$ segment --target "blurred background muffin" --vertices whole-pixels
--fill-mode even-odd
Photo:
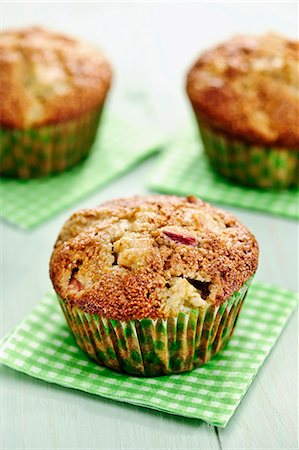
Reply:
[[[1,175],[6,176],[24,178],[37,177],[63,171],[77,163],[87,155],[95,138],[100,116],[111,81],[112,75],[109,63],[98,48],[61,34],[36,27],[1,32],[0,37],[0,117],[1,139],[0,161]]]
[[[189,71],[187,78],[187,92],[193,107],[200,131],[206,153],[213,167],[221,174],[243,184],[265,188],[286,188],[299,185],[299,83],[298,42],[287,39],[279,35],[270,33],[262,36],[237,36],[203,54]]]
[[[183,198],[171,196],[137,196],[108,202],[94,209],[81,210],[71,216],[60,232],[53,251],[50,264],[50,276],[64,314],[78,344],[95,361],[110,368],[136,375],[153,376],[187,371],[206,363],[210,358],[221,350],[231,337],[252,277],[257,269],[258,257],[258,243],[249,230],[234,217],[194,197]]]

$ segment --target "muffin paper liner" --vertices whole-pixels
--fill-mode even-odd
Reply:
[[[252,145],[238,141],[217,132],[199,121],[199,127],[205,150],[213,168],[222,175],[245,185],[267,188],[281,189],[298,186],[299,184],[299,151],[283,148],[273,148],[265,146]]]
[[[242,288],[222,304],[217,306],[209,304],[206,306],[191,310],[187,313],[181,312],[175,317],[170,317],[166,319],[151,319],[147,318],[127,321],[114,320],[86,313],[59,297],[59,301],[69,326],[80,348],[99,364],[115,370],[141,376],[154,376],[189,371],[206,363],[225,346],[232,334],[250,283],[249,280]]]
[[[88,153],[94,140],[98,126],[102,108],[102,104],[101,106],[74,119],[55,124],[22,130],[0,128],[0,134],[1,143],[0,152],[0,167],[2,176],[21,178],[30,178],[44,176],[51,174],[58,173],[80,162]]]

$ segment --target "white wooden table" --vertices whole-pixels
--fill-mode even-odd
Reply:
[[[286,449],[297,448],[298,432],[298,383],[297,318],[294,314],[226,429],[217,429],[195,420],[190,420],[115,402],[42,382],[0,366],[1,388],[1,449],[204,449]],[[183,91],[184,72],[201,49],[235,32],[259,32],[272,29],[296,36],[297,24],[296,4],[244,3],[159,4],[57,3],[22,3],[4,2],[2,6],[2,22],[5,27],[32,24],[42,24],[80,36],[100,44],[113,61],[116,73],[111,105],[125,115],[144,114],[150,119],[153,127],[159,127],[166,135],[177,129],[190,113]],[[1,337],[12,329],[32,308],[50,286],[48,275],[48,262],[54,240],[62,223],[74,209],[95,205],[108,198],[146,192],[145,181],[156,165],[152,159],[131,173],[30,232],[24,232],[7,224],[1,223],[2,259]],[[298,256],[298,228],[295,222],[255,213],[227,208],[235,213],[255,233],[261,248],[260,266],[256,279],[276,284],[293,290],[297,290]]]

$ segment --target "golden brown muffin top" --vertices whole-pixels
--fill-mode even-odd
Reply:
[[[256,271],[258,259],[258,245],[253,235],[234,217],[194,197],[183,198],[172,196],[139,196],[111,201],[93,209],[87,209],[76,212],[65,223],[56,242],[50,264],[50,274],[55,290],[62,298],[86,312],[101,315],[108,318],[123,320],[175,316],[180,312],[200,307],[207,303],[220,304],[241,288],[244,284]]]
[[[262,36],[237,36],[203,54],[188,73],[187,82],[187,91],[198,118],[220,131],[232,136],[251,143],[299,149],[299,77],[298,42],[287,39],[279,35],[270,33]]]
[[[99,49],[67,36],[36,27],[0,32],[0,126],[22,129],[59,122],[74,118],[102,104],[110,85],[112,74],[109,64]]]

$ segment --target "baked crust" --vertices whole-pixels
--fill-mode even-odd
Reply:
[[[258,260],[258,245],[253,235],[234,217],[194,197],[183,198],[172,196],[137,196],[130,198],[110,201],[94,209],[87,209],[76,212],[64,224],[56,242],[50,263],[50,276],[56,291],[60,296],[86,312],[120,320],[165,317],[178,314],[182,309],[181,300],[186,301],[183,306],[193,308],[201,305],[206,302],[217,304],[222,303],[242,286],[256,272]]]
[[[299,79],[298,42],[287,39],[279,35],[270,33],[262,36],[237,36],[203,54],[189,71],[187,78],[187,92],[199,122],[204,122],[219,131],[249,143],[282,147],[299,150]]]
[[[110,85],[112,72],[109,64],[99,49],[90,45],[64,35],[45,30],[41,28],[34,27],[1,32],[0,37],[0,126],[5,127],[22,129],[61,122],[75,118],[102,105]]]

